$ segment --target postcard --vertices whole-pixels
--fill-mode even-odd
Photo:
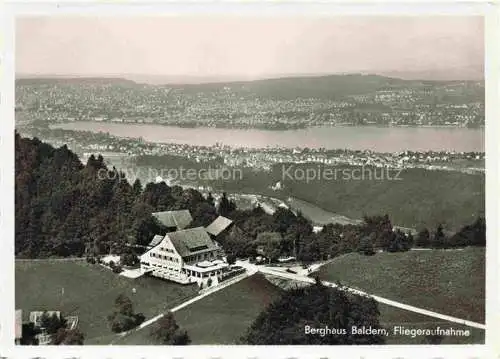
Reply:
[[[499,92],[491,87],[498,78],[488,61],[488,15],[482,3],[474,10],[449,3],[450,13],[429,11],[374,12],[338,7],[315,12],[313,5],[263,3],[264,11],[232,3],[228,12],[222,5],[189,6],[176,12],[173,3],[142,8],[140,4],[77,5],[20,7],[12,2],[6,24],[13,32],[6,40],[5,91],[5,157],[2,193],[6,193],[2,221],[6,288],[13,298],[1,322],[7,357],[124,357],[316,358],[390,356],[487,357],[494,345],[495,300],[498,296],[497,219],[494,185],[498,185],[497,152],[489,137],[494,131],[488,99]]]

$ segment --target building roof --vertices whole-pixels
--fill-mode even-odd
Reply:
[[[230,226],[233,222],[232,220],[227,218],[223,216],[218,216],[211,224],[206,227],[206,231],[210,234],[216,236],[218,235]]]
[[[154,247],[158,245],[163,240],[164,236],[160,235],[155,235],[149,244],[150,247]]]
[[[21,339],[22,337],[22,309],[21,311],[20,309],[15,311],[15,339]]]
[[[182,257],[185,257],[202,251],[213,250],[218,248],[217,244],[210,238],[206,231],[204,227],[199,227],[195,228],[189,229],[169,233],[165,236],[170,239],[176,250]]]
[[[183,229],[187,227],[191,223],[193,219],[189,211],[190,210],[179,210],[175,211],[171,211],[155,212],[151,214],[158,219],[161,223],[167,227],[176,227],[179,229]]]

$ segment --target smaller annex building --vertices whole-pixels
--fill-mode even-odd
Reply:
[[[192,221],[193,219],[189,210],[178,210],[174,211],[155,212],[151,214],[162,224],[167,227],[169,231],[173,231],[185,229]]]
[[[197,227],[168,233],[164,236],[155,236],[149,248],[140,258],[141,272],[183,284],[194,283],[205,284],[211,279],[212,284],[216,284],[221,280],[223,273],[228,270],[229,265],[222,260],[223,252],[218,243],[211,238],[204,227]]]
[[[218,216],[211,224],[206,227],[206,230],[212,239],[216,239],[220,237],[221,234],[225,233],[233,226],[234,222],[230,219],[227,218],[223,216]]]

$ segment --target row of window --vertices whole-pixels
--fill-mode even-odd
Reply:
[[[174,262],[179,263],[179,259],[177,258],[172,257],[155,253],[156,252],[151,252],[150,255],[152,257],[167,260]]]
[[[190,256],[186,257],[185,260],[186,262],[199,261],[211,259],[214,259],[215,257],[215,253],[213,252],[208,252],[210,253],[199,254],[201,255]]]
[[[152,266],[159,268],[164,268],[168,270],[169,271],[179,272],[181,271],[177,268],[171,268],[167,266],[157,265],[159,264],[153,264]]]
[[[164,247],[160,247],[160,249],[159,247],[160,251],[164,251],[172,253],[175,253],[173,249],[168,248]]]

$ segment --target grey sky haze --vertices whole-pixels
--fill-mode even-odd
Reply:
[[[17,74],[100,75],[122,75],[127,74],[197,76],[237,76],[249,78],[264,77],[276,74],[318,74],[348,72],[370,72],[374,73],[465,70],[482,74],[484,59],[484,25],[482,17],[435,16],[431,17],[359,17],[289,18],[213,17],[104,17],[54,17],[20,18],[16,24],[16,70]]]

